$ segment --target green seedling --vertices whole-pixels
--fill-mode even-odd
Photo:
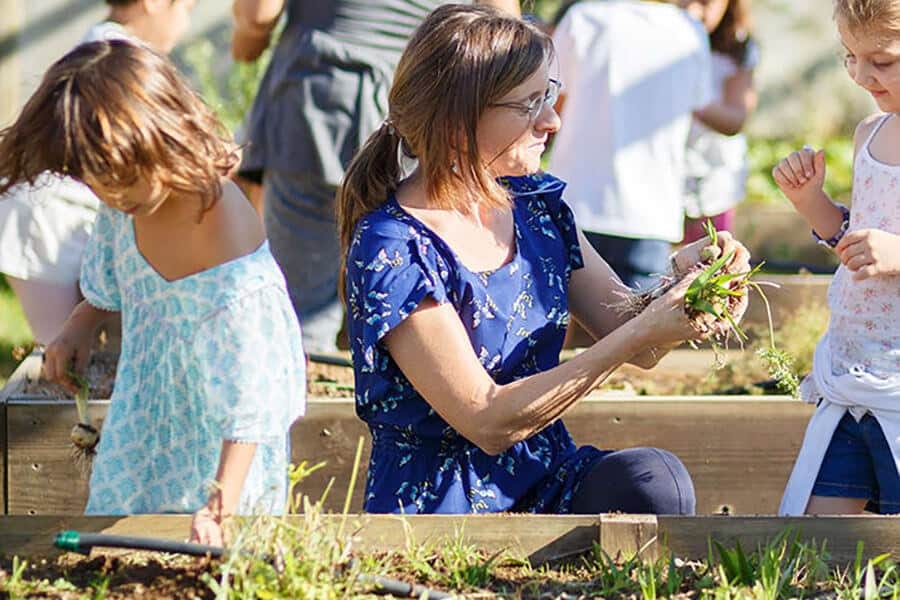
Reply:
[[[91,463],[100,437],[99,431],[91,423],[88,411],[89,385],[87,379],[71,371],[67,374],[78,385],[79,389],[75,395],[75,403],[78,416],[78,421],[73,427],[70,433],[70,438],[72,442],[72,453],[75,461],[85,476],[90,470]]]
[[[684,307],[691,323],[698,332],[710,338],[714,349],[725,348],[732,333],[742,347],[748,337],[738,324],[741,308],[749,288],[754,289],[764,301],[768,318],[769,346],[760,350],[758,354],[765,362],[770,375],[781,392],[796,396],[799,380],[793,369],[793,358],[784,351],[776,347],[770,305],[761,285],[774,285],[754,280],[763,263],[745,272],[729,271],[734,252],[723,255],[718,243],[718,234],[710,219],[703,225],[711,243],[700,250],[700,261],[690,272],[701,270],[685,292]],[[670,289],[687,274],[665,275],[659,285],[641,293],[627,296],[615,308],[623,313],[637,314]]]
[[[685,305],[689,312],[710,314],[719,323],[725,322],[735,334],[741,344],[748,338],[736,322],[730,309],[737,304],[729,299],[743,297],[749,288],[753,289],[761,296],[766,308],[769,338],[769,346],[760,350],[756,353],[766,364],[770,377],[775,380],[778,391],[797,397],[799,379],[793,368],[793,358],[786,352],[776,346],[771,309],[768,299],[761,286],[762,282],[758,282],[753,279],[764,264],[763,261],[746,273],[730,273],[722,270],[731,260],[733,253],[710,260],[722,252],[707,252],[706,256],[710,263],[691,284],[685,294]],[[701,251],[701,260],[705,251],[711,248],[718,250],[718,235],[710,219],[703,225],[712,243]]]

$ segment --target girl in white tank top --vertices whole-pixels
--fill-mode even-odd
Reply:
[[[852,211],[836,203],[824,192],[825,153],[806,147],[787,156],[772,171],[776,183],[809,224],[819,242],[834,249],[841,261],[829,290],[830,328],[816,349],[812,372],[799,388],[802,398],[817,405],[780,507],[781,514],[857,513],[867,509],[900,514],[900,119],[895,118],[900,109],[900,0],[878,3],[882,11],[860,10],[859,1],[851,7],[847,0],[835,0],[835,19],[846,53],[847,72],[858,85],[870,93],[884,114],[865,119],[856,130]],[[880,14],[878,22],[861,22],[861,15]],[[861,0],[868,10],[874,8],[874,0]]]

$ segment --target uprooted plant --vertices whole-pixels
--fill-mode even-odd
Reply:
[[[759,350],[758,355],[765,361],[770,377],[775,380],[779,391],[796,397],[799,380],[793,369],[793,358],[776,346],[771,310],[768,299],[762,289],[762,285],[777,285],[767,282],[760,282],[753,279],[765,263],[760,263],[748,271],[739,270],[733,261],[734,250],[724,255],[718,244],[718,234],[711,221],[707,220],[704,226],[710,243],[701,249],[699,262],[685,272],[675,272],[664,275],[656,286],[625,297],[615,308],[626,313],[637,314],[687,276],[699,272],[686,291],[684,298],[684,309],[693,328],[704,337],[709,339],[714,349],[726,348],[732,333],[742,347],[748,337],[738,324],[746,307],[748,289],[752,288],[759,294],[765,304],[768,322],[769,346]]]
[[[87,379],[71,371],[69,375],[80,388],[75,395],[75,403],[78,416],[78,421],[73,427],[70,433],[73,459],[84,475],[89,473],[100,435],[98,429],[91,424],[88,409],[88,401],[90,390]]]

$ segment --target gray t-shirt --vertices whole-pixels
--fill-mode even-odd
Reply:
[[[330,1],[288,0],[286,11],[287,22],[246,122],[247,143],[240,171],[252,176],[266,170],[276,170],[332,185],[339,183],[345,168],[357,150],[384,119],[387,111],[387,97],[394,70],[410,35],[430,11],[446,2],[436,0],[344,0]]]

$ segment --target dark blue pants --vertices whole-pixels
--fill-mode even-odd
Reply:
[[[669,256],[671,252],[671,244],[665,240],[623,238],[585,231],[585,236],[598,253],[622,280],[624,284],[634,289],[648,289],[656,283],[659,275],[665,273],[668,268]]]
[[[575,494],[572,504],[572,514],[595,514],[617,512],[644,514],[692,515],[696,512],[696,500],[692,481],[683,463],[672,453],[661,449],[649,447],[638,447],[611,452],[597,461],[585,477]]]

